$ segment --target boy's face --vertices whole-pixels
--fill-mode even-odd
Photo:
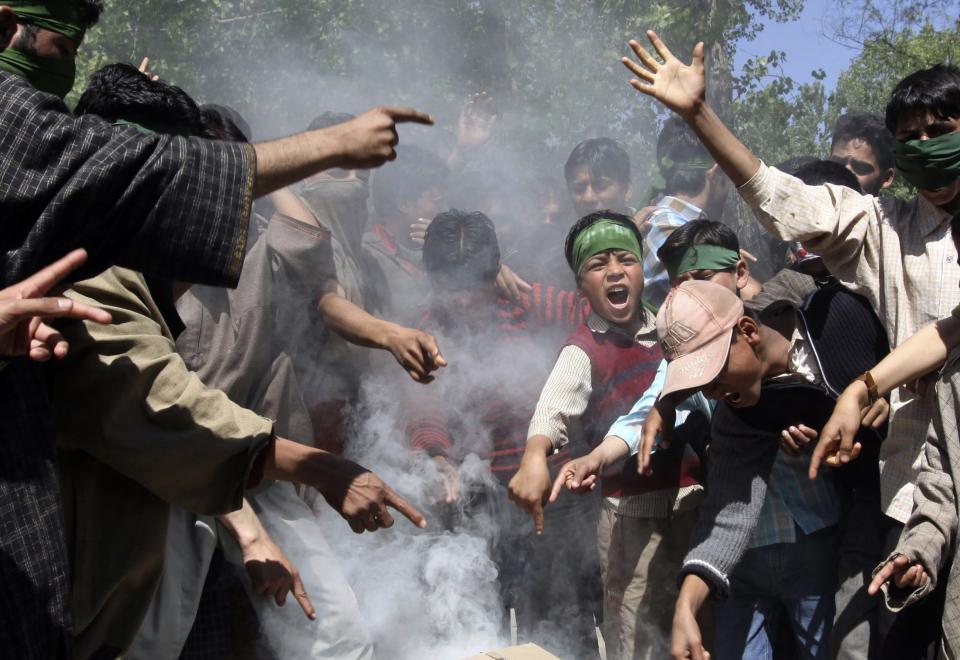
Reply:
[[[670,279],[671,288],[675,288],[684,282],[692,280],[710,281],[722,286],[735,294],[739,295],[739,290],[746,286],[749,276],[749,268],[742,258],[734,269],[725,271],[718,271],[707,269],[692,270]]]
[[[607,209],[620,209],[625,208],[632,192],[632,186],[627,182],[623,182],[599,172],[592,172],[588,166],[582,166],[574,171],[567,184],[573,206],[577,217],[582,217],[592,212]]]
[[[882,188],[887,188],[893,183],[894,175],[894,169],[882,170],[872,148],[864,139],[855,138],[845,142],[837,143],[833,145],[829,159],[842,165],[857,177],[862,190],[866,193],[872,195],[877,195]]]
[[[936,117],[928,112],[909,115],[901,119],[896,127],[895,138],[901,142],[913,140],[927,140],[946,134],[960,131],[960,116],[943,119]],[[960,177],[951,184],[934,190],[919,189],[919,193],[932,204],[939,207],[948,206],[960,200]]]
[[[715,379],[700,390],[709,399],[726,402],[730,406],[740,408],[752,407],[759,402],[763,373],[762,365],[755,350],[760,341],[759,328],[752,318],[745,316],[738,321],[726,364]]]
[[[414,222],[422,218],[431,219],[442,212],[448,210],[445,194],[439,186],[431,186],[425,190],[418,198],[412,200],[401,202],[400,209],[404,216],[404,221]]]
[[[586,261],[582,269],[579,282],[579,290],[588,300],[593,311],[606,320],[615,324],[628,324],[636,320],[644,283],[642,263],[630,251],[613,249],[594,255]]]

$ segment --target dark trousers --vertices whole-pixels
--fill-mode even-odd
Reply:
[[[879,616],[879,632],[882,640],[882,660],[936,660],[943,631],[941,625],[947,580],[940,581],[934,591],[924,598],[895,614],[882,607]],[[884,555],[886,557],[895,550],[904,525],[891,518],[884,516],[884,524],[886,528]],[[941,570],[941,575],[949,575],[949,565]]]

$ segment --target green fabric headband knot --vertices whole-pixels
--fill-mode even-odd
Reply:
[[[642,261],[642,247],[635,232],[621,223],[608,219],[601,219],[582,230],[574,240],[571,257],[572,264],[575,275],[579,278],[584,265],[590,258],[602,252],[613,249],[628,251]]]
[[[691,246],[684,250],[667,256],[663,263],[671,279],[688,272],[696,270],[726,271],[736,266],[741,258],[739,252],[717,245],[702,244]]]
[[[75,0],[48,0],[40,2],[36,0],[7,0],[3,3],[12,8],[16,14],[20,22],[29,24],[61,34],[69,38],[78,46],[82,43],[86,29],[79,21]]]
[[[954,132],[926,140],[913,140],[906,142],[894,141],[892,147],[898,172],[910,183],[919,188],[930,190],[939,188],[952,184],[960,175],[960,132]]]
[[[665,156],[658,163],[658,168],[653,177],[648,195],[648,200],[652,200],[664,194],[668,178],[678,171],[705,172],[712,168],[716,164],[711,159],[704,157],[695,157],[680,161],[674,161],[670,158]]]

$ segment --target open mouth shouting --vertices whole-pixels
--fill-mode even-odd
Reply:
[[[607,299],[613,309],[620,310],[626,309],[628,305],[630,296],[629,290],[626,286],[620,285],[615,285],[608,288],[606,292]]]

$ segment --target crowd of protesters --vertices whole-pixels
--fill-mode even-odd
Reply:
[[[488,539],[507,629],[513,609],[521,636],[565,658],[802,658],[915,659],[960,656],[960,582],[952,565],[959,516],[960,398],[960,70],[943,64],[911,74],[891,89],[885,116],[851,110],[837,121],[827,159],[801,153],[776,167],[763,163],[726,127],[707,102],[702,43],[686,65],[651,31],[651,51],[631,41],[630,84],[669,111],[656,140],[657,177],[648,196],[635,195],[630,156],[614,138],[595,137],[574,146],[563,168],[520,183],[502,179],[481,154],[498,118],[489,97],[478,94],[465,106],[451,153],[398,142],[398,124],[434,122],[418,109],[381,107],[356,116],[333,109],[304,120],[305,133],[254,143],[247,121],[228,106],[199,103],[143,66],[111,64],[94,73],[72,111],[62,101],[74,85],[76,50],[103,10],[100,0],[0,0],[0,415],[0,656],[14,658],[279,658],[264,638],[251,599],[294,600],[317,631],[317,658],[389,658],[364,629],[364,614],[330,544],[308,549],[326,570],[310,585],[266,530],[272,517],[330,506],[358,534],[392,527],[395,513],[426,529],[427,517],[374,473],[347,457],[368,407],[363,383],[387,382],[406,417],[396,427],[404,449],[436,467],[440,529],[485,516],[498,526]],[[724,214],[736,193],[770,237],[766,282]],[[461,485],[458,467],[472,455],[484,461],[489,480]],[[513,218],[504,197],[522,188],[532,220]],[[888,193],[897,175],[917,190],[909,200]]]

